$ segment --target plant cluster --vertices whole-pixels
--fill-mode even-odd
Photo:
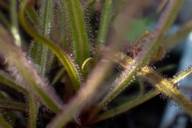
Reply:
[[[105,120],[127,111],[147,101],[161,93],[177,102],[191,117],[192,115],[192,102],[183,95],[175,84],[192,72],[192,67],[171,78],[166,78],[153,69],[150,65],[157,61],[161,60],[169,49],[185,38],[192,28],[192,24],[190,20],[182,26],[177,32],[171,35],[166,34],[174,22],[182,6],[183,0],[165,0],[159,6],[159,11],[161,15],[155,23],[155,27],[149,32],[147,29],[142,35],[133,41],[125,42],[126,34],[132,23],[140,16],[142,11],[150,5],[151,0],[126,0],[86,0],[82,1],[78,0],[11,0],[8,1],[0,0],[0,53],[1,57],[0,84],[0,127],[4,128],[23,127],[33,128],[40,127],[52,128],[93,126],[98,122]],[[127,97],[115,106],[109,104],[124,90],[132,85],[137,86],[132,81],[141,81],[139,93]],[[142,82],[144,80],[148,81],[154,88],[147,90]],[[100,16],[98,25],[96,19],[96,14]],[[94,29],[99,29],[96,33]],[[116,71],[117,67],[121,69]],[[109,109],[105,109],[108,105]],[[126,47],[125,50],[121,47]],[[18,124],[17,120],[20,120]]]

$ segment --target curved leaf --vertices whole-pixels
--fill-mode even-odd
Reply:
[[[75,65],[72,61],[72,60],[63,50],[50,40],[49,40],[44,37],[40,35],[35,31],[34,30],[30,24],[29,25],[25,18],[25,11],[27,6],[26,6],[28,1],[24,0],[21,5],[20,12],[19,10],[19,15],[20,21],[25,30],[38,42],[42,44],[47,46],[57,57],[64,66],[72,82],[73,86],[75,90],[79,89],[80,85],[80,75]]]

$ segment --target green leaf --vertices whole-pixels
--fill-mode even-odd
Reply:
[[[29,111],[28,116],[29,114],[28,123],[28,128],[36,128],[37,127],[38,111],[39,105],[34,95],[30,94],[32,95],[29,95],[28,100],[29,107]]]
[[[141,96],[132,97],[134,98],[131,101],[129,97],[128,99],[130,100],[124,102],[117,106],[108,110],[105,112],[97,116],[96,119],[94,119],[92,123],[94,123],[104,120],[111,118],[127,111],[147,101],[158,95],[160,93],[156,90],[152,90]]]
[[[73,49],[76,59],[76,60],[80,67],[84,60],[90,57],[89,48],[90,48],[88,39],[88,35],[86,31],[86,28],[84,18],[83,10],[80,3],[80,0],[64,0],[64,5],[69,16],[69,22],[71,29],[73,45]]]
[[[52,25],[53,17],[53,4],[52,0],[42,0],[41,2],[40,15],[38,21],[39,19],[39,24],[37,25],[40,29],[39,30],[40,33],[48,38],[50,35]],[[48,63],[51,63],[51,59],[50,59],[52,56],[51,57],[50,52],[47,47],[47,46],[40,44],[42,43],[37,43],[33,42],[31,46],[30,54],[34,61],[39,67],[39,69],[42,75],[45,76],[46,72],[48,69]],[[49,60],[48,59],[49,57]]]
[[[105,0],[104,3],[102,11],[101,19],[100,24],[98,35],[97,39],[97,43],[102,44],[106,43],[106,40],[109,29],[109,27],[111,23],[112,17],[112,13],[113,1],[111,0]]]
[[[40,99],[48,108],[54,112],[58,112],[61,108],[61,104],[62,104],[58,97],[55,96],[53,91],[50,86],[47,85],[42,79],[34,68],[29,60],[27,60],[25,56],[21,50],[13,44],[13,40],[7,31],[2,27],[0,27],[0,51],[5,57],[6,58],[9,65],[10,66],[15,66],[15,70],[21,75],[24,80],[25,85],[29,92],[30,88],[31,89],[30,93],[33,93],[40,98]]]
[[[13,36],[15,40],[16,45],[21,46],[21,39],[18,27],[19,25],[18,24],[18,20],[17,5],[17,0],[11,0],[10,7],[11,21],[11,31]]]
[[[34,38],[37,42],[47,46],[56,56],[58,58],[65,68],[70,78],[74,89],[77,90],[79,89],[80,85],[80,76],[78,71],[75,65],[72,60],[60,47],[55,44],[57,43],[55,43],[50,40],[49,40],[43,36],[39,35],[31,26],[26,20],[25,17],[25,13],[27,1],[23,1],[20,10],[19,15],[20,21],[25,30]]]
[[[159,47],[160,47],[161,39],[163,35],[168,29],[174,21],[176,17],[182,4],[183,0],[177,0],[179,1],[171,0],[170,0],[169,5],[162,16],[161,16],[157,25],[156,30],[154,33],[151,33],[143,39],[141,40],[143,44],[145,44],[141,51],[140,52],[126,67],[125,71],[122,73],[121,73],[120,77],[116,79],[112,86],[113,87],[109,93],[105,96],[102,101],[101,101],[99,106],[102,106],[107,104],[110,102],[127,87],[128,87],[133,80],[134,80],[136,75],[141,68],[150,62],[152,57],[153,57],[154,53],[156,53]]]
[[[192,116],[192,102],[186,97],[174,86],[174,82],[179,81],[177,80],[184,78],[179,76],[174,80],[167,79],[162,77],[151,68],[149,67],[143,67],[140,74],[152,84],[157,90],[163,94],[164,94],[169,97],[176,101],[179,105],[181,105],[186,112],[191,116]],[[182,73],[180,75],[185,77],[191,73],[192,68],[190,68],[190,70],[186,72]]]
[[[25,95],[27,95],[28,94],[26,89],[25,89],[20,85],[13,80],[13,78],[10,78],[9,75],[2,71],[0,71],[0,84],[1,82],[0,86],[2,86],[3,83],[4,86],[8,86],[10,88],[14,89],[19,92]]]
[[[0,109],[10,110],[8,111],[12,110],[16,111],[27,112],[28,108],[27,110],[26,107],[27,105],[24,103],[18,102],[8,99],[1,99],[0,97]]]

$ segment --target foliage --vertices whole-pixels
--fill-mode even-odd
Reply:
[[[6,128],[19,127],[22,126],[32,128],[40,127],[41,123],[46,125],[49,128],[55,128],[70,127],[69,123],[80,127],[89,126],[93,126],[98,122],[105,120],[129,110],[160,94],[160,93],[176,101],[192,117],[192,104],[179,90],[175,85],[179,81],[192,73],[192,67],[171,78],[166,78],[149,66],[162,59],[166,51],[176,45],[176,41],[184,39],[191,30],[192,26],[190,21],[183,25],[175,34],[167,36],[166,33],[175,21],[180,10],[183,0],[169,0],[165,3],[161,4],[158,10],[162,13],[157,22],[153,20],[155,27],[149,26],[148,19],[143,18],[138,12],[142,12],[146,8],[150,6],[150,0],[145,0],[141,2],[140,0],[128,1],[121,0],[117,1],[109,0],[87,0],[83,1],[77,0],[59,0],[55,1],[49,0],[14,0],[6,1],[0,0],[0,54],[2,57],[0,71],[0,87],[5,87],[7,90],[0,90],[0,127]],[[152,84],[155,89],[149,90],[145,89],[145,84],[141,84],[139,93],[126,98],[123,102],[118,102],[118,106],[113,106],[108,110],[104,110],[121,92],[130,86],[133,82],[144,79]],[[28,121],[24,124],[18,123],[12,123],[5,118],[5,112],[12,121],[16,118],[23,118]],[[51,122],[39,122],[40,115],[42,113],[50,118]],[[99,24],[96,24],[97,21],[91,21],[100,12]],[[10,94],[13,89],[16,96],[18,93],[21,97],[12,97]],[[117,65],[121,67],[121,71],[113,72]],[[57,116],[49,117],[52,113]],[[16,112],[22,113],[19,117]],[[126,47],[124,51],[121,47]],[[27,119],[24,114],[28,115]],[[150,27],[151,31],[147,30]]]

